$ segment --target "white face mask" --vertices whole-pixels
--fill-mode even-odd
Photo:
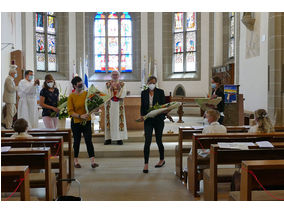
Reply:
[[[154,90],[156,86],[155,84],[149,84],[149,86],[148,86],[150,90]]]
[[[54,84],[54,82],[50,82],[48,84],[47,82],[47,86],[50,88],[53,88]]]

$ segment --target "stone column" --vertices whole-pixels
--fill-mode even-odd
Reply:
[[[215,12],[214,15],[214,66],[219,66],[223,65],[223,13],[221,12]]]
[[[269,113],[272,117],[275,116],[275,125],[279,126],[280,125],[284,125],[284,13],[277,12],[269,13],[269,31],[268,58],[268,66],[269,71],[268,78],[268,109]]]

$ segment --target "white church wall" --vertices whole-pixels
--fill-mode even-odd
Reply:
[[[239,75],[240,93],[244,94],[245,101],[244,106],[245,110],[253,111],[259,108],[267,109],[267,105],[268,77],[268,33],[268,13],[255,13],[256,21],[254,31],[252,34],[241,22],[240,27],[240,32],[239,65]],[[250,51],[248,53],[248,47]]]
[[[1,15],[1,98],[3,95],[4,82],[9,73],[10,57],[10,53],[13,51],[18,50],[22,50],[22,41],[21,30],[22,32],[21,23],[21,13],[9,12],[2,12]],[[5,48],[3,47],[7,46],[6,45],[2,43],[12,43],[14,47],[14,49],[12,49],[12,45],[10,45]],[[2,50],[2,47],[5,49]],[[2,104],[3,106],[3,101]]]

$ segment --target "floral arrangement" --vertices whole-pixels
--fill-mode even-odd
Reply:
[[[138,119],[135,121],[140,122],[149,118],[153,118],[167,111],[168,112],[174,109],[179,107],[182,103],[180,102],[172,102],[162,105],[160,105],[157,103],[149,109],[147,115],[144,116],[143,119]]]
[[[53,112],[51,113],[51,117],[56,117],[58,113],[59,118],[59,120],[61,120],[69,117],[67,109],[67,105],[68,97],[66,94],[66,89],[64,93],[65,94],[61,94],[61,86],[60,88],[60,92],[58,104],[57,108],[61,111],[57,112],[59,113]]]

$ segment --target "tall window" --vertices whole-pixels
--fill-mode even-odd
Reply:
[[[235,14],[234,12],[230,12],[229,15],[229,59],[234,58],[235,44]]]
[[[130,14],[126,12],[118,14],[119,13],[104,13],[98,12],[95,17],[94,22],[94,38],[95,70],[96,73],[103,73],[110,72],[114,70],[118,70],[122,72],[127,73],[132,72],[133,68],[132,32],[132,20]]]
[[[42,13],[44,12],[36,12],[35,15],[35,26],[36,50],[36,67],[38,71],[50,71],[52,72],[57,71],[56,54],[56,30],[55,26],[56,18],[54,13],[52,12]]]
[[[197,31],[196,16],[196,12],[174,12],[173,37],[173,44],[174,48],[173,59],[173,73],[190,72],[196,72],[196,45]]]

